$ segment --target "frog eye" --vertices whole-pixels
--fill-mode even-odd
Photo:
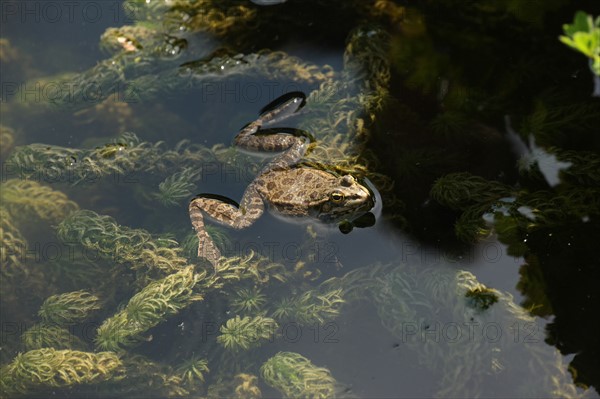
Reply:
[[[335,203],[340,203],[344,200],[344,196],[343,194],[338,192],[335,192],[331,194],[331,200]]]

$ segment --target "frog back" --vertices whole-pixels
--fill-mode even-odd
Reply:
[[[256,181],[256,189],[270,209],[287,216],[311,216],[329,197],[329,192],[331,188],[335,183],[337,178],[333,175],[327,172],[315,169],[303,168],[302,167],[283,170],[275,170],[267,172],[260,176]]]

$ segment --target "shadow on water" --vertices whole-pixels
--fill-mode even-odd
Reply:
[[[600,102],[591,96],[594,84],[585,58],[557,40],[577,10],[600,14],[595,2],[490,2],[458,5],[451,1],[287,1],[268,6],[249,1],[85,2],[67,10],[66,3],[4,1],[1,47],[2,78],[1,303],[2,342],[0,387],[7,396],[44,397],[55,391],[66,397],[232,397],[553,397],[598,396],[598,315],[600,182]],[[188,201],[200,191],[239,200],[267,160],[232,149],[233,136],[275,98],[292,91],[307,93],[305,112],[277,126],[303,130],[316,137],[301,165],[370,180],[380,193],[382,207],[374,226],[342,234],[336,226],[285,223],[269,214],[240,232],[208,223],[207,231],[227,258],[216,271],[196,254],[197,242],[188,218]]]

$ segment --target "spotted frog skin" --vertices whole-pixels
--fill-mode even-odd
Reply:
[[[247,150],[263,152],[283,152],[268,163],[246,190],[239,205],[223,197],[207,194],[202,194],[193,199],[189,205],[190,218],[199,240],[198,256],[205,258],[215,266],[222,255],[205,230],[204,215],[235,229],[241,229],[250,226],[262,215],[267,204],[270,210],[287,217],[312,219],[327,223],[333,223],[348,219],[352,219],[368,212],[373,206],[374,202],[371,192],[351,175],[340,176],[321,170],[296,165],[307,151],[307,138],[285,133],[267,134],[261,128],[267,122],[271,123],[284,119],[295,112],[304,105],[304,97],[296,95],[261,114],[258,119],[250,123],[239,132],[234,141],[236,146]]]

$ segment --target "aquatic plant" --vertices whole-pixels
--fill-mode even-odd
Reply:
[[[1,262],[0,271],[0,275],[4,281],[16,275],[22,275],[27,272],[24,263],[25,260],[23,254],[24,249],[27,248],[27,242],[22,236],[18,228],[15,226],[11,216],[4,207],[0,207],[0,258]]]
[[[257,399],[262,398],[262,394],[260,389],[258,385],[258,377],[251,374],[241,373],[234,376],[234,383],[238,385],[235,388],[235,393],[239,399]]]
[[[205,382],[205,375],[210,371],[208,367],[208,361],[195,355],[190,358],[186,360],[182,363],[176,368],[175,373],[179,375],[182,381],[189,387],[193,387]]]
[[[519,269],[520,278],[516,288],[527,296],[521,304],[530,314],[542,317],[546,317],[554,314],[553,308],[547,293],[548,291],[547,283],[542,270],[538,256],[534,255],[530,255],[525,258],[526,262]],[[511,241],[510,247],[513,247],[515,241]]]
[[[565,152],[560,159],[568,159],[571,166],[562,173],[566,182],[572,182],[558,191],[540,190],[532,192],[514,192],[507,185],[465,173],[449,174],[438,179],[431,190],[431,197],[445,206],[462,212],[455,225],[456,235],[464,241],[469,242],[475,241],[488,235],[493,227],[503,242],[517,242],[521,239],[513,240],[521,235],[543,227],[557,226],[575,219],[581,220],[600,213],[600,200],[598,202],[597,175],[593,169],[600,162],[595,154],[583,152]],[[513,247],[510,253],[517,257],[524,253]],[[527,172],[532,177],[543,180],[543,176]],[[486,214],[490,215],[487,221],[482,217]]]
[[[211,224],[205,226],[207,232],[217,247],[222,250],[222,253],[226,252],[226,248],[233,248],[233,243],[231,237],[226,230],[226,229],[221,226]],[[182,241],[181,246],[184,253],[188,259],[198,259],[197,251],[198,247],[198,235],[191,231]]]
[[[94,353],[69,350],[58,350],[51,348],[41,348],[17,355],[10,364],[2,367],[0,374],[0,389],[3,393],[11,395],[30,395],[41,389],[73,387],[77,385],[94,384],[112,379],[123,378],[123,364],[117,355],[112,352],[100,352]]]
[[[336,382],[328,369],[316,366],[307,358],[297,353],[291,352],[279,352],[268,360],[262,365],[260,370],[261,376],[266,383],[279,391],[287,398],[317,398],[322,399],[335,397],[335,388]]]
[[[83,350],[88,349],[88,344],[78,337],[72,334],[70,330],[60,325],[49,323],[40,323],[32,326],[20,336],[23,346],[27,351],[44,348]]]
[[[175,48],[170,49],[176,54],[171,53],[165,49],[164,45],[169,39],[163,34],[149,27],[150,26],[136,25],[127,25],[119,27],[109,27],[100,37],[100,48],[111,55],[143,51],[147,54],[153,54],[158,57],[179,54]],[[184,47],[185,39],[179,39]]]
[[[245,31],[252,29],[253,23],[257,15],[256,9],[249,4],[241,3],[228,4],[212,0],[201,0],[193,3],[178,1],[166,4],[162,3],[152,3],[136,0],[127,0],[124,5],[124,9],[134,12],[138,21],[142,21],[147,25],[156,28],[165,28],[170,31],[190,31],[194,32],[205,31],[212,33],[218,36],[222,36],[233,31]]]
[[[193,290],[195,285],[205,277],[205,273],[195,273],[193,266],[189,266],[160,280],[153,281],[131,298],[124,308],[108,319],[104,321],[97,331],[96,344],[101,349],[115,350],[134,345],[144,340],[143,335],[150,329],[194,302],[202,300],[203,296]]]
[[[270,281],[283,282],[287,281],[288,272],[283,264],[271,261],[267,258],[257,255],[252,251],[246,256],[237,256],[221,259],[216,268],[216,272],[215,277],[216,281],[212,286],[215,288],[219,288],[226,284],[247,279],[264,285]]]
[[[262,309],[267,302],[266,295],[262,294],[260,288],[254,287],[251,289],[243,288],[236,291],[234,298],[229,301],[233,310],[238,313],[250,313],[257,312]]]
[[[116,94],[87,108],[82,109],[74,113],[72,124],[77,126],[82,132],[81,139],[86,138],[91,141],[95,141],[94,137],[102,136],[107,132],[128,132],[140,129],[141,119],[147,116],[136,113],[133,104],[124,101]]]
[[[122,268],[117,264],[113,264],[98,257],[93,254],[82,253],[83,251],[75,251],[75,248],[69,246],[69,250],[73,251],[72,256],[62,256],[57,259],[49,259],[44,268],[46,276],[48,282],[58,283],[63,290],[75,290],[80,289],[91,290],[103,298],[112,298],[118,285],[114,284],[114,280],[123,276]]]
[[[146,101],[172,93],[180,94],[195,88],[199,88],[207,83],[237,75],[253,76],[263,76],[277,80],[288,80],[312,83],[320,83],[333,73],[330,67],[320,67],[289,55],[281,51],[259,50],[255,53],[246,53],[234,52],[225,48],[209,53],[201,45],[188,49],[186,39],[181,38],[179,28],[172,34],[147,25],[143,27],[109,28],[103,36],[103,47],[113,52],[120,49],[112,57],[102,61],[88,71],[70,76],[65,80],[73,89],[59,98],[53,98],[52,102],[60,106],[75,108],[85,107],[92,92],[94,101],[102,101],[116,93],[127,102],[137,102]],[[177,57],[185,50],[188,59],[193,60],[181,65]],[[206,40],[206,48],[211,48],[208,38],[197,37],[197,41]],[[205,21],[207,14],[202,12],[200,21]],[[140,10],[146,4],[140,4]]]
[[[561,172],[561,177],[567,182],[576,185],[575,187],[579,187],[594,188],[600,186],[600,157],[597,153],[590,151],[566,151],[555,148],[549,150],[556,154],[561,161],[569,162],[570,166]]]
[[[58,146],[42,144],[31,144],[15,148],[6,162],[23,176],[33,176],[52,181],[75,184],[96,182],[101,178],[113,175],[122,175],[132,178],[138,178],[133,173],[144,172],[159,172],[163,173],[175,166],[193,166],[196,170],[201,171],[203,165],[215,160],[215,155],[208,149],[199,145],[192,145],[187,141],[181,141],[172,149],[165,149],[163,142],[151,143],[142,141],[133,133],[127,132],[103,145],[89,149],[76,149]]]
[[[0,125],[0,156],[3,157],[10,153],[11,150],[14,143],[14,131],[6,126]]]
[[[253,347],[260,346],[262,341],[272,339],[278,326],[275,320],[267,317],[259,316],[251,317],[247,316],[242,318],[237,316],[228,320],[225,324],[220,327],[221,334],[217,337],[217,341],[226,349],[234,351],[247,350]]]
[[[42,304],[38,313],[43,320],[48,323],[53,323],[64,326],[81,322],[87,319],[95,311],[101,308],[100,303],[100,299],[96,296],[84,290],[80,290],[51,296]]]
[[[484,286],[469,289],[466,293],[465,296],[470,299],[470,304],[473,308],[482,310],[486,310],[495,303],[498,302],[498,295],[496,291]]]
[[[366,299],[375,305],[381,322],[402,344],[398,350],[415,352],[420,365],[430,369],[437,383],[433,396],[440,397],[454,396],[459,392],[475,396],[482,392],[487,378],[512,384],[517,392],[531,390],[530,394],[540,396],[549,393],[567,397],[575,395],[577,391],[559,353],[546,345],[541,338],[523,340],[524,328],[537,334],[539,327],[535,319],[514,303],[510,295],[484,286],[470,272],[401,263],[393,263],[385,265],[371,265],[354,270],[341,277],[333,278],[327,281],[328,286],[341,288],[351,302]],[[489,320],[493,320],[494,328],[503,329],[497,334],[487,330]],[[540,371],[533,373],[513,374],[521,368]],[[528,359],[522,362],[515,359]],[[507,367],[510,362],[510,373]]]
[[[333,319],[339,315],[340,309],[344,302],[341,289],[334,289],[334,290],[319,292],[319,290],[308,290],[299,295],[283,298],[273,306],[272,317],[283,322],[292,321],[302,324],[322,323]]]
[[[212,399],[218,399],[228,397],[233,397],[247,399],[255,399],[262,398],[262,394],[258,384],[258,377],[252,374],[246,373],[238,373],[231,377],[220,378],[214,383],[209,386],[207,392],[207,398]]]
[[[69,177],[71,183],[77,183],[81,181],[93,182],[102,177],[112,173],[123,174],[141,169],[139,163],[143,161],[151,161],[156,159],[159,153],[157,146],[142,142],[133,134],[125,133],[124,135],[100,147],[88,150],[77,149],[39,144],[32,144],[16,148],[8,161],[17,167],[19,171],[25,175],[39,173],[38,168],[43,167],[45,172],[53,175],[60,176],[64,178]]]
[[[71,245],[76,244],[81,245],[89,250],[95,251],[98,255],[119,263],[125,263],[135,270],[145,269],[150,273],[146,277],[159,276],[179,271],[182,267],[188,264],[187,260],[182,256],[182,251],[177,242],[171,239],[154,237],[146,231],[141,229],[134,229],[119,225],[111,216],[101,216],[94,212],[86,210],[81,210],[64,219],[57,227],[57,235],[64,242]]]
[[[42,185],[35,181],[18,179],[10,179],[2,183],[0,193],[0,201],[5,209],[15,218],[26,220],[33,217],[51,223],[58,223],[70,214],[78,209],[78,205],[67,197],[63,192],[55,190],[48,186]]]
[[[201,170],[194,168],[186,168],[168,177],[164,181],[159,184],[159,192],[154,194],[154,198],[155,198],[164,205],[169,206],[174,206],[179,204],[184,200],[188,200],[193,194],[196,189],[196,185],[192,182],[200,175]]]
[[[104,384],[96,386],[97,392],[99,391],[101,397],[138,397],[142,396],[147,397],[161,398],[168,397],[190,397],[191,392],[195,390],[195,387],[184,387],[183,381],[181,377],[175,373],[171,366],[147,358],[138,354],[124,353],[120,355],[120,359],[123,365],[123,373],[127,378],[114,378]]]
[[[307,98],[307,114],[300,124],[300,128],[309,132],[318,132],[317,142],[311,145],[303,161],[304,165],[336,172],[348,173],[361,177],[367,177],[383,189],[391,187],[391,180],[381,174],[375,173],[370,164],[376,162],[375,157],[365,150],[365,143],[369,137],[369,130],[378,112],[387,98],[387,86],[390,76],[389,64],[387,60],[388,34],[378,26],[360,26],[352,31],[348,37],[344,57],[344,68],[341,73],[321,84],[318,89],[311,92]],[[327,165],[323,165],[323,160],[327,160]]]
[[[455,232],[457,237],[465,242],[474,242],[489,235],[491,230],[482,216],[489,212],[493,212],[493,205],[499,202],[505,197],[512,195],[512,188],[499,182],[489,181],[481,177],[462,172],[445,175],[438,179],[431,188],[430,196],[438,202],[452,209],[462,211],[455,224]]]
[[[532,323],[506,295],[479,285],[472,275],[438,268],[411,268],[402,264],[368,266],[327,281],[315,290],[310,283],[322,276],[309,257],[288,267],[252,253],[223,258],[216,268],[200,272],[204,263],[195,256],[195,236],[183,227],[160,226],[175,235],[161,236],[118,224],[115,219],[86,210],[56,217],[59,237],[70,246],[101,254],[101,260],[74,259],[43,262],[43,268],[31,268],[28,258],[12,255],[27,244],[12,219],[2,220],[2,273],[29,273],[30,280],[48,282],[53,294],[74,290],[48,299],[39,314],[46,320],[67,324],[83,320],[98,305],[82,289],[99,294],[106,312],[115,312],[98,331],[97,347],[118,350],[122,370],[92,387],[69,391],[66,395],[188,397],[206,394],[210,397],[261,397],[252,350],[265,324],[275,328],[276,321],[321,322],[331,320],[357,301],[370,300],[387,328],[400,339],[407,323],[423,321],[429,332],[435,320],[482,323],[487,320]],[[489,115],[525,77],[528,70],[539,74],[546,60],[527,55],[528,67],[516,73],[476,66],[477,74],[471,74],[444,55],[434,37],[444,33],[444,24],[389,1],[333,2],[327,7],[340,10],[340,24],[357,25],[345,17],[354,8],[364,26],[354,29],[348,37],[342,72],[310,63],[284,53],[262,49],[275,41],[263,42],[261,38],[278,31],[277,40],[284,43],[290,34],[314,35],[314,24],[307,31],[305,19],[288,12],[283,15],[247,1],[157,1],[129,0],[123,5],[135,10],[134,25],[107,29],[99,44],[111,57],[84,73],[64,77],[78,90],[61,103],[78,108],[90,106],[76,97],[92,90],[101,94],[102,105],[121,90],[129,100],[151,100],[185,92],[222,79],[269,77],[320,86],[309,96],[303,128],[319,135],[305,165],[370,178],[379,189],[391,189],[392,179],[377,173],[379,160],[364,149],[385,109],[397,110],[390,95],[390,31],[400,29],[408,35],[392,41],[392,46],[409,72],[409,83],[439,96],[431,103],[445,110],[430,124],[435,133],[447,139],[476,137],[480,130],[471,130],[470,110],[477,108],[478,115]],[[16,148],[10,160],[24,176],[37,177],[41,168],[80,184],[116,174],[121,176],[140,171],[157,184],[154,191],[136,187],[136,200],[154,211],[157,201],[166,206],[176,205],[192,195],[207,160],[219,163],[244,157],[220,145],[210,149],[181,142],[173,150],[160,143],[143,142],[130,132],[100,147],[80,149],[34,144]],[[584,219],[597,209],[597,163],[593,153],[572,152],[575,165],[561,173],[568,182],[586,185],[586,190],[543,189],[528,195],[503,184],[468,175],[443,176],[431,192],[438,202],[457,212],[456,234],[469,243],[490,233],[490,217],[499,236],[512,239],[547,226],[559,226],[574,215]],[[545,363],[547,368],[534,376],[531,386],[542,380],[543,394],[574,396],[574,392],[555,388],[569,380],[548,348],[525,347],[522,362],[506,373],[514,349],[505,339],[492,348],[480,344],[424,345],[408,338],[407,350],[415,350],[422,366],[432,369],[439,396],[482,396],[484,378],[501,380],[508,375],[531,375],[518,367]],[[318,368],[301,355],[287,352],[274,356],[260,369],[263,379],[288,397],[335,397],[335,381],[328,370]],[[511,0],[495,4],[485,1],[475,7],[494,18],[476,22],[486,28],[482,39],[466,28],[454,36],[464,47],[444,46],[458,55],[462,49],[488,60],[477,39],[492,51],[487,33],[500,21],[503,30],[509,17],[536,22],[563,0],[535,6]],[[208,302],[189,309],[207,320],[214,316],[222,328],[219,338],[200,343],[187,318],[179,333],[133,349],[133,345],[149,339],[155,326],[170,327],[165,321],[206,296]],[[563,128],[594,113],[592,108],[558,108],[545,104],[535,108],[531,124],[538,134],[549,132],[567,135]],[[453,162],[428,149],[411,151],[410,146],[398,139],[406,149],[401,158],[406,176],[419,172],[418,161],[438,177]],[[42,323],[20,337],[27,348],[49,345],[60,348],[69,336],[59,327]],[[160,340],[175,338],[178,345],[161,349],[167,353],[165,364],[136,354]],[[209,354],[211,374],[205,359],[192,355],[175,369],[168,362],[181,356],[182,337],[199,345],[191,350]],[[493,96],[467,81],[474,76],[491,76],[500,83],[490,86]],[[193,32],[207,32],[223,40],[223,48],[215,51]],[[26,300],[39,303],[36,293],[12,296],[9,303],[28,311]],[[233,248],[221,229],[209,232],[222,248]],[[233,317],[219,312],[222,301],[228,299],[231,310],[243,314]],[[423,116],[407,109],[394,115],[394,121]],[[386,29],[370,23],[375,20],[392,22]],[[87,108],[75,115],[80,121],[90,116]],[[385,205],[400,213],[398,202],[385,201]],[[233,162],[235,169],[259,162]],[[403,85],[399,68],[393,85]],[[470,8],[465,19],[481,15]],[[423,37],[421,42],[410,41],[410,35]],[[124,295],[133,297],[117,308]],[[44,385],[42,394],[56,390]],[[188,63],[180,65],[183,50]],[[284,29],[262,29],[273,24]],[[521,255],[529,248],[524,244],[519,249]],[[593,126],[593,116],[584,120]],[[527,177],[535,181],[535,170]],[[506,196],[517,197],[513,204]]]
[[[481,177],[472,175],[468,173],[452,173],[444,176],[438,179],[431,190],[431,194],[432,198],[444,205],[457,210],[464,210],[474,205],[489,204],[504,196],[510,195],[512,191],[510,187],[498,182],[491,182]]]

